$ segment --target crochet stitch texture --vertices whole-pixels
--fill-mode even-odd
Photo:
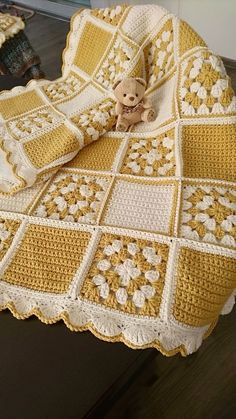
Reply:
[[[65,51],[63,55],[63,76],[55,81],[32,81],[26,86],[0,93],[1,134],[0,146],[0,308],[9,309],[15,316],[22,319],[34,314],[48,324],[62,319],[69,328],[76,331],[89,330],[100,338],[111,342],[120,341],[133,348],[153,347],[168,355],[179,353],[186,355],[196,351],[215,325],[220,314],[227,314],[233,308],[236,285],[236,196],[235,173],[236,149],[236,98],[220,58],[213,53],[191,27],[161,7],[151,5],[134,7],[118,6],[108,9],[83,10],[73,17]],[[137,124],[132,132],[122,133],[111,131],[115,121],[112,86],[119,77],[144,77],[147,81],[147,97],[156,109],[157,117],[154,122]]]

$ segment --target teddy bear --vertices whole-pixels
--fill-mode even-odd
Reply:
[[[150,122],[154,120],[156,116],[155,110],[144,96],[146,87],[146,81],[141,78],[134,78],[130,77],[122,80],[119,80],[114,84],[113,89],[114,94],[117,100],[115,111],[116,115],[118,116],[116,126],[116,131],[127,131],[132,125],[141,121]]]

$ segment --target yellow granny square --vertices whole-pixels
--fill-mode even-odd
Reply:
[[[235,181],[235,175],[236,149],[234,145],[236,132],[236,124],[219,124],[215,125],[213,124],[201,125],[187,125],[182,127],[182,144],[183,166],[183,175],[187,177],[198,178],[222,179],[230,181]]]
[[[124,236],[109,234],[103,234],[100,241],[91,266],[80,292],[81,297],[90,301],[95,302],[109,308],[116,309],[131,314],[136,314],[154,316],[158,316],[165,279],[167,259],[169,250],[167,245],[165,244]]]
[[[180,226],[180,233],[181,237],[220,245],[230,247],[236,247],[236,188],[231,185],[224,184],[196,182],[187,182],[183,182],[182,190]]]
[[[166,176],[174,176],[176,167],[175,158],[175,152],[174,129],[170,130],[153,138],[130,138],[128,147],[121,170],[122,173],[140,176],[149,176],[153,177]]]
[[[40,199],[37,207],[34,213],[36,216],[72,222],[75,222],[91,224],[96,224],[99,214],[100,209],[103,204],[111,179],[109,176],[98,176],[65,171],[61,171],[53,180],[49,187],[45,191],[44,195]]]
[[[218,316],[225,303],[230,296],[233,290],[236,286],[236,263],[235,259],[217,254],[204,253],[203,251],[194,250],[183,246],[180,251],[176,276],[177,280],[174,304],[173,309],[173,314],[175,319],[180,322],[190,326],[199,327],[211,324]]]
[[[34,290],[59,294],[67,291],[74,276],[77,270],[80,265],[87,248],[90,237],[90,233],[82,231],[67,230],[62,228],[58,228],[38,225],[30,225],[27,229],[15,255],[3,275],[1,279],[11,284],[17,285]],[[73,249],[73,258],[72,255],[72,247]]]

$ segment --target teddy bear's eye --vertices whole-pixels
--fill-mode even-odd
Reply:
[[[126,97],[126,94],[123,94],[124,97]]]
[[[136,97],[138,97],[138,94],[136,92]]]

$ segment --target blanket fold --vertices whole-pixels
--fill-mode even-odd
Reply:
[[[73,18],[63,57],[62,77],[54,81],[42,80],[29,82],[26,87],[19,87],[0,93],[0,309],[10,309],[17,318],[25,318],[33,314],[47,324],[62,319],[71,330],[90,330],[99,338],[110,341],[121,341],[133,348],[155,347],[166,355],[180,354],[185,355],[195,352],[215,325],[220,314],[227,314],[233,308],[236,285],[236,196],[235,173],[236,147],[236,98],[222,62],[190,26],[161,7],[147,6],[115,6],[111,8],[79,11]],[[155,108],[157,117],[154,122],[137,124],[131,133],[112,132],[115,122],[115,103],[112,87],[116,80],[129,76],[146,78],[147,84],[147,97]]]

